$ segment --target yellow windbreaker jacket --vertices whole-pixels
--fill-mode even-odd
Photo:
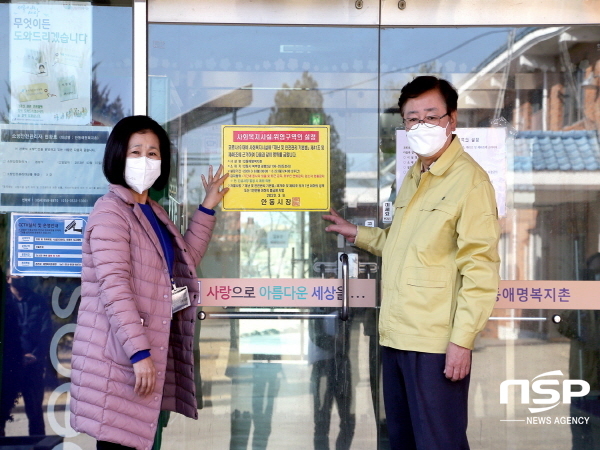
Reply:
[[[497,250],[499,231],[494,190],[487,174],[463,149],[457,136],[428,172],[421,174],[420,160],[409,170],[402,184],[395,203],[395,213],[391,226],[385,230],[360,226],[356,240],[357,246],[382,257],[382,299],[380,319],[380,344],[397,349],[433,353],[445,353],[449,341],[472,350],[476,335],[483,329],[495,304],[499,279],[499,258]]]

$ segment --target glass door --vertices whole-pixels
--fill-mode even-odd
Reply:
[[[377,259],[324,231],[323,211],[268,208],[271,197],[265,196],[264,210],[250,207],[236,211],[217,211],[218,224],[199,273],[203,295],[199,326],[200,395],[203,408],[196,423],[175,416],[164,431],[163,448],[195,448],[199,439],[209,448],[247,449],[327,448],[350,449],[377,448],[381,420],[378,381],[376,286]],[[185,218],[197,207],[203,195],[200,174],[222,162],[223,125],[267,129],[329,126],[329,203],[348,220],[361,225],[378,226],[379,181],[378,116],[378,28],[178,25],[154,24],[149,26],[149,114],[166,126],[176,146],[177,173],[165,202],[175,222],[185,228]],[[238,161],[244,172],[259,177],[264,167],[251,157]],[[276,163],[287,170],[285,157]],[[314,167],[322,173],[328,168]]]
[[[598,26],[567,25],[547,27],[382,28],[381,33],[381,68],[382,150],[390,164],[382,164],[381,182],[401,171],[403,153],[397,152],[394,131],[399,121],[398,89],[420,72],[450,79],[459,92],[457,135],[468,152],[482,163],[495,183],[502,233],[499,248],[502,263],[497,308],[476,342],[471,373],[468,435],[471,449],[592,449],[600,446],[600,403],[597,281],[600,277],[598,172],[600,165],[598,130],[600,123],[600,59]],[[480,152],[489,144],[484,133],[504,130],[506,138],[487,157]],[[557,390],[540,394],[535,383],[554,385]]]

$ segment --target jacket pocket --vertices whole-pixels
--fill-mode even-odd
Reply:
[[[143,327],[148,327],[149,325],[149,320],[150,316],[148,313],[140,312],[139,315],[140,315],[141,323]]]
[[[402,289],[403,318],[414,334],[426,337],[443,337],[447,335],[451,324],[452,296],[451,284],[448,270],[442,267],[409,267],[405,269],[406,273],[405,284]]]
[[[409,204],[412,197],[412,193],[411,195],[406,195],[406,194],[402,196],[397,198],[394,203],[394,207],[397,208],[405,208]]]
[[[121,344],[113,332],[109,329],[108,334],[107,342],[104,351],[104,356],[108,359],[118,364],[132,366],[130,359],[125,352]]]
[[[413,286],[419,286],[429,288],[443,288],[447,285],[445,281],[433,280],[428,280],[416,278],[410,278],[407,280],[407,284]]]
[[[459,209],[458,205],[444,200],[440,200],[438,201],[424,201],[422,205],[422,211],[427,211],[431,212],[436,211],[440,211],[445,213],[450,216],[454,217],[458,215]]]
[[[397,199],[394,205],[392,220],[400,221],[396,223],[400,223],[403,215],[405,213],[410,200],[410,198],[400,198],[402,199]]]
[[[428,231],[419,233],[415,236],[414,243],[418,252],[419,263],[426,267],[431,268],[445,263],[455,251],[457,241],[456,236],[456,225],[460,214],[460,210],[457,204],[449,203],[445,200],[439,200],[435,202],[424,202],[420,210],[419,225],[423,229]],[[426,248],[425,252],[421,251]]]

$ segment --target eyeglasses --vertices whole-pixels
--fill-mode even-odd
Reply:
[[[439,125],[441,119],[444,117],[450,115],[447,113],[441,116],[433,115],[426,116],[424,119],[419,119],[415,117],[407,118],[403,118],[403,122],[406,130],[410,130],[417,127],[421,124],[427,127],[431,128]]]

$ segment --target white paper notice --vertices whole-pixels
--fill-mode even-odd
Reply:
[[[10,122],[14,124],[50,124],[87,125],[91,123],[91,91],[92,9],[90,2],[72,2],[67,1],[50,4],[10,3],[10,67],[11,97]]]
[[[455,134],[460,140],[466,152],[470,154],[482,167],[488,174],[495,190],[499,216],[506,216],[506,175],[507,171],[506,154],[506,132],[504,128],[457,128]],[[398,190],[407,172],[417,160],[416,154],[410,150],[407,140],[405,130],[396,130],[396,152],[397,156],[396,173],[396,183]]]
[[[102,172],[102,163],[105,147],[111,128],[98,126],[32,125],[0,125],[0,177],[2,189],[0,193],[0,212],[77,212],[86,213],[90,211],[98,197],[106,193],[107,182]]]

